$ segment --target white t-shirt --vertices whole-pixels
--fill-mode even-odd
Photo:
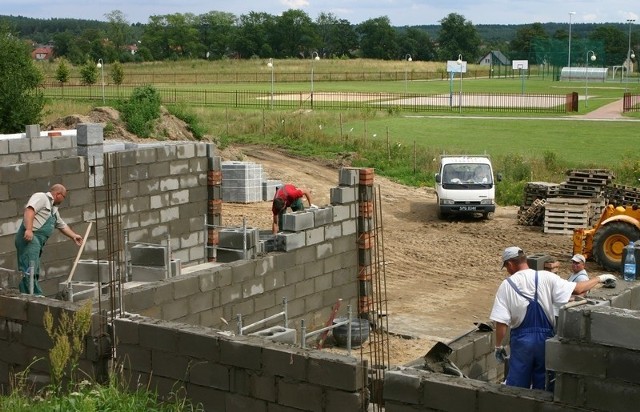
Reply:
[[[496,322],[504,323],[513,328],[520,326],[525,316],[529,301],[518,294],[505,278],[498,288],[491,313],[490,319]],[[574,282],[570,282],[551,272],[545,271],[538,271],[538,302],[542,307],[552,325],[555,326],[554,304],[562,305],[568,302],[576,285]],[[535,292],[535,272],[532,268],[513,273],[510,278],[524,295],[533,299]]]
[[[42,227],[51,215],[52,214],[56,216],[56,223],[55,227],[59,229],[63,228],[67,226],[60,216],[57,206],[53,206],[53,198],[49,192],[38,192],[31,196],[25,207],[31,207],[34,209],[35,213],[33,225],[33,230],[37,230]]]

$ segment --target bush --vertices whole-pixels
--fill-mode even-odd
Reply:
[[[141,137],[150,137],[152,133],[154,121],[160,117],[161,98],[158,92],[153,86],[148,85],[146,86],[138,87],[134,89],[128,101],[121,103],[119,108],[128,131],[129,131]]]
[[[183,105],[175,105],[167,107],[167,108],[171,114],[183,121],[188,125],[189,130],[197,140],[201,140],[204,137],[206,128],[202,124],[196,114]]]

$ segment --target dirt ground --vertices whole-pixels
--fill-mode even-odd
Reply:
[[[381,270],[386,280],[386,298],[389,329],[389,358],[392,365],[404,364],[423,356],[436,341],[448,342],[474,328],[474,322],[487,322],[495,292],[507,273],[500,270],[500,255],[504,248],[513,245],[521,246],[527,253],[547,253],[560,261],[559,275],[568,276],[572,244],[570,235],[545,234],[540,227],[517,226],[517,206],[499,207],[493,220],[471,219],[440,221],[436,215],[435,193],[432,187],[415,188],[404,186],[377,175],[375,183],[381,198],[382,223],[378,222],[382,230],[384,266]],[[260,163],[267,178],[280,180],[311,189],[314,203],[320,206],[329,203],[329,189],[338,185],[338,167],[348,164],[349,158],[336,159],[332,162],[297,159],[274,150],[253,146],[233,146],[221,152],[222,159]],[[249,226],[265,229],[271,229],[271,202],[246,204],[224,203],[223,208],[223,226],[241,225],[244,217]],[[70,115],[50,125],[46,129],[73,128],[77,122],[99,122],[112,125],[107,137],[142,142],[146,141],[126,132],[117,112],[110,108],[97,108],[86,116]],[[164,112],[154,134],[162,136],[171,136],[171,140],[193,140],[185,123]],[[621,103],[617,102],[593,113],[592,118],[611,118],[619,114]],[[587,269],[592,276],[603,272],[595,263],[587,262]]]
[[[572,243],[570,235],[546,234],[538,227],[517,226],[517,206],[499,207],[493,220],[471,219],[440,221],[436,215],[435,192],[431,187],[415,188],[395,183],[377,175],[376,182],[381,197],[382,223],[386,284],[390,337],[389,345],[390,361],[392,365],[404,364],[423,356],[438,339],[445,343],[475,328],[474,322],[487,322],[495,292],[507,273],[500,270],[502,249],[512,245],[520,246],[528,253],[546,253],[558,259],[561,264],[559,274],[569,276]],[[221,152],[223,159],[260,163],[267,177],[311,189],[314,203],[318,205],[329,204],[329,189],[338,185],[338,168],[326,162],[317,162],[293,158],[276,151],[253,146],[236,146]],[[268,230],[271,226],[270,201],[250,204],[224,203],[222,216],[224,225],[241,225],[244,217],[250,226]],[[595,264],[588,262],[587,269],[591,274],[603,273]]]

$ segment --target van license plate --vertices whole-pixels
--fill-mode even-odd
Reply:
[[[475,211],[476,209],[476,207],[474,206],[460,206],[460,211]]]

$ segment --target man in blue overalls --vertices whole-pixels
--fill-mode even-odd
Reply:
[[[33,269],[33,294],[38,295],[43,294],[38,283],[40,271],[40,258],[45,244],[55,228],[74,241],[78,246],[82,245],[83,237],[72,230],[61,218],[57,207],[67,196],[67,189],[62,184],[55,184],[46,192],[40,192],[32,195],[24,209],[23,220],[15,237],[15,245],[17,253],[18,269],[24,275],[19,285],[20,292],[25,293],[30,293],[30,279],[28,275]]]
[[[503,363],[508,354],[502,345],[509,326],[510,328],[510,345],[509,368],[505,383],[510,386],[537,389],[553,389],[546,386],[545,353],[545,341],[553,335],[555,319],[553,308],[554,304],[562,305],[568,302],[572,294],[580,294],[589,290],[599,283],[603,283],[616,277],[609,274],[601,275],[589,280],[575,283],[566,280],[551,272],[533,270],[528,267],[526,255],[521,248],[513,246],[505,249],[502,255],[503,266],[510,276],[502,282],[497,291],[490,319],[496,323],[496,344],[495,353],[497,361]]]

